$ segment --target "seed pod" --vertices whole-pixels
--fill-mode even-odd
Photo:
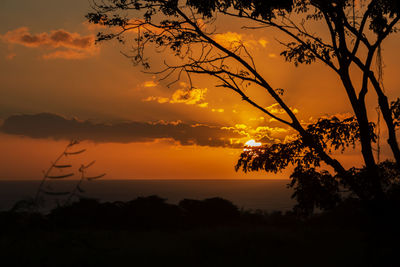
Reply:
[[[72,167],[72,165],[53,165],[54,168],[68,168]]]
[[[87,177],[85,178],[89,181],[101,178],[105,176],[107,174],[105,173],[102,174],[97,176]]]
[[[85,166],[83,167],[86,169],[92,166],[96,161],[92,161],[92,162]]]
[[[65,155],[74,155],[82,153],[86,151],[86,149],[82,149],[82,150],[71,152],[65,152]]]
[[[50,179],[61,179],[69,177],[74,175],[74,173],[70,173],[68,174],[56,176],[52,176],[48,175],[46,177]]]

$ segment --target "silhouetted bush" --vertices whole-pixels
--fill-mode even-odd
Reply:
[[[185,199],[179,202],[179,205],[183,210],[186,224],[190,225],[201,226],[205,226],[225,224],[231,224],[238,221],[240,217],[240,213],[237,207],[229,201],[221,198],[212,198],[206,199],[202,201],[199,200]]]
[[[94,227],[98,226],[101,221],[102,217],[101,205],[98,200],[92,199],[81,198],[80,200],[69,205],[59,206],[52,210],[48,216],[49,220],[56,226],[71,227]]]
[[[175,205],[165,203],[166,199],[163,199],[157,196],[150,196],[148,197],[140,197],[134,200],[128,202],[124,205],[122,209],[123,215],[123,220],[130,226],[136,227],[144,229],[164,228],[179,227],[181,223],[182,217],[180,209]]]

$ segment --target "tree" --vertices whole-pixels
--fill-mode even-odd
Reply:
[[[240,95],[242,99],[272,118],[294,129],[299,134],[295,140],[285,143],[271,144],[255,149],[246,149],[240,158],[236,167],[245,171],[256,171],[261,170],[277,172],[291,165],[295,166],[291,186],[296,189],[295,196],[303,210],[310,211],[315,207],[328,208],[335,206],[341,199],[341,192],[346,189],[361,200],[376,200],[384,198],[387,191],[381,169],[374,156],[372,144],[375,140],[374,125],[369,119],[365,99],[371,88],[376,92],[378,104],[388,131],[388,143],[394,156],[396,169],[400,170],[400,151],[396,136],[399,100],[390,103],[383,89],[382,68],[375,74],[373,69],[375,59],[381,67],[381,46],[384,40],[397,31],[396,26],[400,18],[400,4],[394,0],[230,0],[105,0],[92,3],[95,11],[86,15],[90,22],[110,27],[113,31],[98,34],[98,41],[116,39],[124,43],[127,32],[134,32],[136,45],[134,53],[128,56],[136,63],[149,68],[144,49],[154,44],[158,48],[169,49],[183,62],[178,65],[167,65],[160,73],[166,78],[176,75],[179,80],[184,73],[190,82],[192,75],[210,75],[220,82],[216,86],[228,88]],[[209,26],[218,14],[242,20],[244,28],[255,29],[271,28],[288,36],[288,41],[282,42],[284,49],[281,54],[287,61],[296,64],[310,64],[316,61],[322,62],[335,73],[342,83],[355,116],[341,120],[335,117],[322,119],[307,126],[302,125],[282,96],[284,90],[272,87],[262,73],[258,72],[251,54],[243,43],[236,42],[227,47],[212,37],[214,33]],[[331,150],[342,150],[359,142],[365,166],[363,170],[353,168],[348,170],[332,155]],[[286,114],[287,118],[276,116],[247,96],[245,89],[249,84],[260,87],[279,104]],[[323,23],[325,31],[316,33],[308,30],[309,24]],[[358,88],[354,81],[354,67],[362,73],[362,83]],[[331,167],[335,173],[320,170],[322,162]],[[320,191],[311,199],[304,197],[309,192]],[[328,38],[323,38],[324,32],[328,32]]]

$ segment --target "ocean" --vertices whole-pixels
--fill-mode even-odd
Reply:
[[[101,201],[126,201],[145,196],[156,195],[166,199],[168,203],[176,204],[181,200],[187,198],[200,200],[213,197],[221,197],[231,201],[240,208],[256,210],[257,209],[268,211],[280,210],[285,211],[291,209],[295,202],[290,197],[293,191],[287,188],[288,180],[107,180],[106,179],[82,183],[82,187],[86,192],[82,194],[86,197],[99,199]],[[34,196],[39,185],[40,181],[22,181],[0,180],[0,210],[6,210],[11,208],[16,201]],[[51,185],[53,191],[63,191],[68,190],[75,186],[76,181],[64,181],[54,182]]]

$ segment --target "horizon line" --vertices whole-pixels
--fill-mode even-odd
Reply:
[[[258,179],[252,178],[250,179],[240,178],[190,178],[186,179],[182,178],[181,179],[159,178],[128,178],[124,179],[119,178],[115,179],[100,179],[96,181],[264,181],[269,180],[267,181],[274,180],[290,180],[290,178],[262,178]],[[40,181],[43,179],[25,179],[27,178],[19,179],[20,178],[13,179],[9,179],[11,178],[4,179],[0,178],[0,182],[7,181]],[[81,179],[67,179],[65,180],[57,180],[60,181],[78,181]],[[95,181],[91,181],[89,182],[93,182]]]

